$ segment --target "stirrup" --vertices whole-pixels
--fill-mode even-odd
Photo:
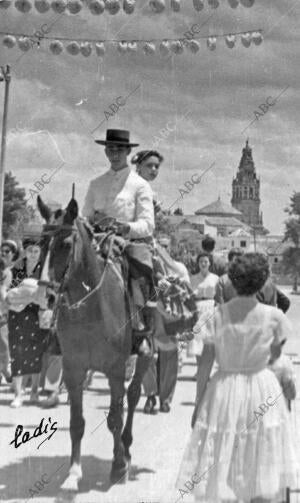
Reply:
[[[152,332],[148,330],[138,330],[134,329],[132,332],[132,350],[131,354],[136,354],[140,356],[150,356],[152,352],[152,346],[151,348],[150,338],[152,334]]]

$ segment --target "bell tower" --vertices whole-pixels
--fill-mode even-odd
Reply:
[[[260,234],[265,234],[266,232],[263,226],[263,219],[262,214],[260,211],[260,180],[256,174],[254,162],[252,156],[252,149],[250,148],[248,138],[245,147],[243,148],[242,155],[236,176],[232,182],[232,196],[231,203],[233,207],[242,212],[242,221],[253,228]]]

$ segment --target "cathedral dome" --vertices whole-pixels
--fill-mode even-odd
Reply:
[[[201,208],[194,213],[197,215],[201,215],[218,216],[225,217],[223,216],[233,217],[237,217],[242,216],[242,212],[241,212],[229,204],[226,203],[222,201],[220,197],[217,197],[219,198],[215,201]]]

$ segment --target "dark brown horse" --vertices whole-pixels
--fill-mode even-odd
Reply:
[[[84,432],[85,423],[82,404],[83,396],[83,387],[87,371],[91,369],[101,371],[107,376],[111,392],[110,410],[107,419],[107,425],[114,437],[113,462],[110,476],[112,483],[125,480],[129,470],[133,420],[134,412],[140,397],[142,380],[151,359],[145,356],[138,356],[135,373],[128,389],[127,396],[128,412],[125,426],[123,429],[123,407],[125,391],[125,364],[131,352],[132,342],[132,329],[126,294],[121,276],[114,263],[98,257],[92,245],[92,234],[82,220],[78,216],[78,204],[72,198],[65,211],[56,213],[54,220],[51,211],[39,197],[38,204],[41,214],[49,225],[45,225],[45,233],[49,232],[52,237],[49,249],[49,279],[59,285],[59,297],[57,305],[56,319],[57,331],[63,357],[64,380],[69,394],[71,411],[70,428],[72,447],[70,472],[62,488],[78,490],[78,483],[82,477],[80,456],[81,442]]]

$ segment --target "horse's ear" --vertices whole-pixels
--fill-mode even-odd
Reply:
[[[64,218],[64,223],[69,224],[73,224],[74,220],[77,218],[78,214],[78,205],[76,200],[72,198],[69,203],[66,209],[66,212]]]
[[[37,197],[37,205],[40,213],[43,219],[48,223],[50,221],[52,213],[51,209],[45,204],[39,195]]]

